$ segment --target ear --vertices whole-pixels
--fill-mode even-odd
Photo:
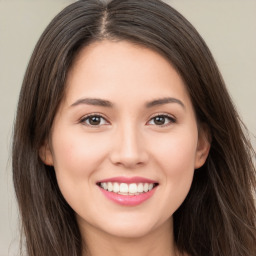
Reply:
[[[41,159],[45,165],[53,166],[53,157],[50,146],[48,139],[40,148],[39,151],[39,155]]]
[[[211,142],[211,137],[209,129],[206,125],[202,125],[202,123],[199,128],[198,135],[198,141],[196,154],[195,159],[195,169],[197,169],[203,166],[208,156],[210,150]]]

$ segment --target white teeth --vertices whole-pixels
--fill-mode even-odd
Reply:
[[[148,190],[149,184],[147,183],[145,183],[143,187],[144,192],[147,192]]]
[[[148,187],[148,189],[149,191],[153,189],[153,184],[151,182]]]
[[[142,193],[143,191],[143,184],[141,183],[138,184],[137,192]]]
[[[135,184],[137,183],[130,183],[132,184],[113,182],[115,183],[109,182],[104,182],[99,185],[105,190],[116,193],[120,194],[129,195],[137,195],[144,192],[144,193],[149,191],[153,189],[154,188],[154,184],[152,183],[141,183]]]
[[[137,185],[134,183],[130,184],[129,185],[129,193],[133,193],[133,194],[137,193]]]
[[[113,186],[111,182],[108,182],[107,184],[108,188],[108,191],[111,191],[109,192],[113,191]]]
[[[125,183],[121,183],[119,188],[119,192],[124,193],[128,193],[128,184]]]
[[[100,185],[103,187],[106,191],[108,187],[107,182],[106,184],[105,182]]]
[[[115,182],[113,188],[113,192],[117,192],[115,193],[119,192],[119,184]]]

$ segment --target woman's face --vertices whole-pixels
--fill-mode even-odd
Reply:
[[[125,41],[113,42],[107,40],[91,44],[82,50],[68,74],[67,87],[64,98],[55,118],[51,133],[50,143],[43,146],[41,150],[41,156],[45,163],[54,166],[59,187],[65,199],[76,213],[79,226],[85,232],[90,229],[120,237],[139,237],[172,224],[172,215],[182,203],[190,188],[194,173],[194,169],[203,165],[208,153],[209,145],[203,132],[198,133],[198,129],[195,115],[188,93],[181,78],[169,62],[156,52]]]

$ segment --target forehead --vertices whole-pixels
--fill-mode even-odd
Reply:
[[[82,49],[75,60],[68,74],[66,88],[66,96],[67,100],[70,104],[79,97],[91,97],[106,98],[110,100],[116,100],[121,99],[133,104],[138,100],[151,100],[152,98],[175,97],[179,97],[185,100],[189,100],[187,91],[182,79],[168,60],[155,51],[126,41],[120,41],[116,42],[106,40],[98,42],[95,42]]]

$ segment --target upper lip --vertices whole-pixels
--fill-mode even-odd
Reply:
[[[131,177],[125,177],[122,176],[118,177],[113,177],[101,180],[96,183],[110,182],[127,183],[127,184],[134,183],[158,183],[157,181],[150,179],[142,177],[137,176]]]

